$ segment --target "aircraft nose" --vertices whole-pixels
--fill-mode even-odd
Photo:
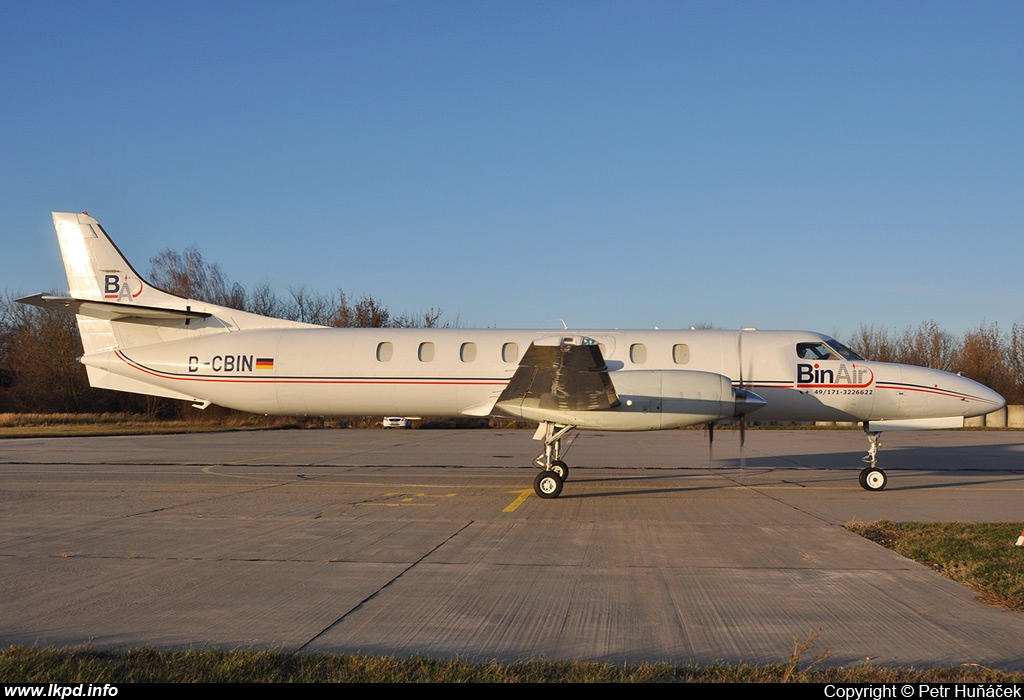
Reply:
[[[1006,401],[999,393],[976,381],[956,374],[957,381],[955,389],[968,404],[967,410],[964,414],[965,417],[974,417],[984,415],[1001,409],[1006,406]]]

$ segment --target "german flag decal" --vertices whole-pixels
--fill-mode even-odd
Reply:
[[[256,370],[274,370],[274,358],[262,358],[258,357],[255,361],[255,366]]]

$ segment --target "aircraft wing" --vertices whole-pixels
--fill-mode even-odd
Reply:
[[[498,399],[497,405],[568,411],[587,411],[606,410],[618,406],[620,402],[609,376],[609,372],[598,345],[589,339],[576,336],[560,337],[552,339],[539,339],[530,345],[509,383]]]
[[[19,298],[15,301],[43,308],[56,309],[72,312],[79,315],[108,320],[129,320],[133,319],[166,320],[200,319],[211,317],[210,313],[145,306],[112,302],[79,299],[41,294]]]

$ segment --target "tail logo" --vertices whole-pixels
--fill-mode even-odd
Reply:
[[[133,277],[128,275],[107,274],[103,276],[102,286],[104,299],[119,301],[130,302],[139,297],[143,290],[144,286],[142,280],[137,277]]]

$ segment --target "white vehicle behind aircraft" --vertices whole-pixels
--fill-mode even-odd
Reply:
[[[256,413],[303,415],[468,416],[509,415],[540,422],[534,438],[544,442],[544,452],[534,461],[542,470],[533,485],[540,498],[557,498],[569,473],[560,450],[563,437],[573,429],[634,431],[667,429],[739,418],[742,427],[750,412],[767,421],[862,421],[871,443],[859,481],[866,490],[881,491],[887,476],[876,464],[881,430],[963,427],[964,419],[998,410],[1006,404],[999,394],[963,376],[921,367],[867,361],[826,335],[801,331],[580,331],[436,329],[336,329],[271,318],[176,296],[152,287],[134,271],[95,219],[87,214],[53,213],[68,280],[68,297],[37,295],[18,300],[39,306],[64,308],[76,313],[84,350],[82,358],[91,386],[191,401],[198,409],[214,404]]]

